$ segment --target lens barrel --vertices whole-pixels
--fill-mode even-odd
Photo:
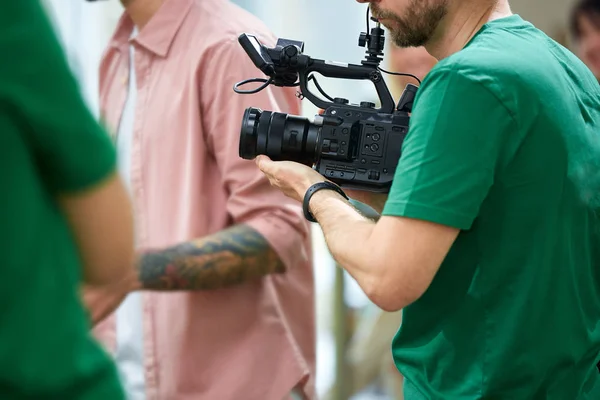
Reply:
[[[241,129],[239,149],[239,156],[245,159],[252,159],[261,154],[269,156],[271,159],[279,161],[284,160],[293,161],[312,166],[317,157],[317,145],[321,127],[313,123],[306,118],[287,114],[262,110],[258,108],[249,108],[244,111]]]

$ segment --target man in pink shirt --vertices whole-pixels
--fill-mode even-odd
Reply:
[[[299,102],[293,90],[273,88],[252,96],[237,95],[232,88],[237,81],[256,76],[256,69],[236,40],[243,31],[255,34],[264,42],[274,46],[275,38],[260,21],[226,0],[123,0],[126,9],[106,50],[100,68],[100,98],[102,119],[115,134],[120,156],[120,170],[129,186],[136,212],[139,261],[128,280],[109,288],[87,288],[84,296],[95,321],[100,321],[95,333],[115,356],[129,399],[278,400],[292,398],[314,398],[315,343],[314,296],[309,228],[298,205],[274,189],[253,163],[237,156],[242,114],[250,106],[299,114]]]

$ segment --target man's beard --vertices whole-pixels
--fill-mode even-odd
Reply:
[[[447,12],[447,0],[410,0],[410,3],[402,17],[392,12],[379,9],[376,3],[371,3],[371,8],[373,16],[381,20],[386,19],[392,21],[394,25],[389,28],[392,39],[397,46],[402,47],[417,47],[425,45],[431,38],[435,30]]]

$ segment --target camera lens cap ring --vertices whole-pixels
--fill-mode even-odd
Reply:
[[[268,135],[271,121],[272,113],[271,111],[264,111],[261,115],[258,122],[257,137],[257,154],[261,154],[268,155],[267,151]]]
[[[269,138],[267,144],[267,153],[271,158],[275,159],[279,159],[282,153],[283,136],[285,133],[285,124],[287,117],[287,115],[283,113],[274,112],[271,121],[271,125],[269,129]]]

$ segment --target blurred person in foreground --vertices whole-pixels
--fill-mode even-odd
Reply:
[[[600,398],[600,376],[594,366],[600,356],[600,239],[600,88],[592,73],[578,58],[510,10],[506,0],[382,0],[369,2],[374,15],[387,27],[399,47],[422,46],[439,61],[427,75],[417,94],[403,151],[388,198],[357,191],[349,195],[382,211],[377,223],[362,216],[336,190],[318,190],[310,199],[309,210],[320,224],[333,256],[356,280],[373,302],[388,312],[403,309],[403,322],[392,344],[393,359],[404,378],[404,395],[406,400],[437,399],[512,399],[576,400]],[[311,186],[325,179],[308,166],[286,161],[274,162],[261,155],[255,161],[273,183],[292,198],[301,202]]]
[[[600,80],[600,0],[580,0],[574,7],[571,14],[570,31],[575,43],[577,54],[592,71],[599,82]]]
[[[22,0],[0,3],[0,50],[4,58],[0,65],[0,210],[3,275],[0,284],[0,399],[63,399],[88,400],[125,399],[113,361],[89,333],[89,320],[80,298],[80,284],[105,285],[122,280],[133,267],[133,215],[126,191],[116,171],[116,152],[108,136],[95,121],[84,102],[52,28],[38,0]]]
[[[300,113],[299,102],[293,89],[268,89],[253,97],[234,93],[233,84],[256,75],[256,69],[236,39],[242,31],[254,34],[273,46],[276,39],[258,19],[226,0],[123,0],[125,10],[100,64],[100,114],[116,136],[122,173],[132,193],[136,214],[138,259],[134,273],[119,285],[90,289],[85,296],[96,321],[104,320],[95,331],[115,357],[130,399],[246,399],[275,400],[314,397],[315,337],[313,282],[309,228],[298,205],[271,186],[253,162],[238,157],[240,127],[245,108],[252,106],[296,114]]]

